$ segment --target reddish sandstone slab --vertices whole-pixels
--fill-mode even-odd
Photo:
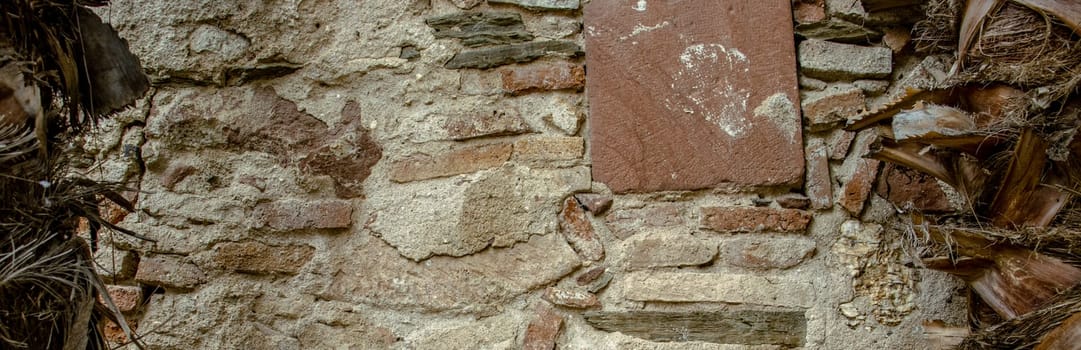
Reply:
[[[628,1],[596,0],[585,7],[588,79],[587,86],[590,102],[593,171],[594,177],[618,193],[697,189],[736,185],[743,188],[761,186],[795,186],[801,182],[804,166],[797,85],[796,61],[789,0],[739,1],[692,0],[676,2],[649,2],[640,7]]]

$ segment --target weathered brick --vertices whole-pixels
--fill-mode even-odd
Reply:
[[[617,210],[606,216],[605,220],[608,227],[617,238],[621,239],[625,239],[635,234],[644,229],[666,227],[671,227],[684,225],[685,221],[681,208],[677,205],[664,203],[666,204],[656,204],[642,208],[622,209]]]
[[[584,210],[572,196],[565,199],[563,205],[559,218],[560,231],[564,237],[574,250],[584,259],[590,261],[596,261],[604,259],[605,251],[603,245],[596,233]]]
[[[569,41],[536,41],[532,42],[497,46],[461,52],[457,54],[446,63],[445,67],[449,69],[460,69],[465,68],[486,69],[516,63],[530,62],[543,57],[577,57],[583,55],[582,49],[579,45]]]
[[[849,181],[844,184],[841,196],[838,200],[840,205],[852,215],[859,215],[862,211],[865,203],[873,187],[873,185],[878,173],[878,169],[881,161],[873,159],[860,159],[855,171]]]
[[[804,281],[754,275],[718,273],[648,272],[632,272],[625,275],[621,282],[626,299],[637,301],[672,302],[718,302],[738,304],[751,304],[790,307],[811,307],[816,299],[816,288],[810,283]]]
[[[812,130],[824,130],[846,121],[851,117],[855,116],[865,109],[865,97],[862,90],[854,86],[848,85],[832,86],[822,91],[808,92],[801,105],[806,125]]]
[[[799,44],[799,61],[802,73],[812,77],[828,80],[849,80],[863,78],[887,78],[892,71],[892,52],[889,48],[881,47],[867,47],[855,45],[836,43],[814,39],[808,39]]]
[[[604,274],[607,268],[603,266],[597,266],[583,273],[576,278],[576,281],[579,286],[583,286],[591,283],[595,281],[603,274]]]
[[[826,147],[820,139],[808,140],[805,153],[807,156],[807,170],[805,182],[805,192],[810,200],[812,209],[825,209],[831,207],[833,203],[833,189],[829,166],[829,160],[826,153]]]
[[[536,9],[557,10],[574,10],[580,8],[580,0],[488,0],[489,3],[512,4],[528,8]]]
[[[531,128],[517,110],[509,109],[498,109],[489,111],[480,111],[472,114],[449,116],[442,126],[447,130],[448,136],[451,140],[459,141],[482,137],[516,135],[531,132]]]
[[[816,244],[813,239],[799,236],[783,236],[779,237],[759,236],[741,236],[729,239],[722,243],[721,251],[726,262],[731,265],[743,267],[763,269],[784,269],[796,266],[812,256],[815,252]]]
[[[702,213],[701,226],[707,229],[720,232],[768,232],[801,233],[805,232],[812,216],[807,212],[799,210],[756,207],[702,207]]]
[[[513,148],[511,144],[502,143],[461,148],[434,155],[422,154],[413,154],[392,163],[390,171],[390,180],[401,183],[470,173],[499,166],[509,160],[512,154]]]
[[[206,282],[207,280],[205,273],[193,263],[187,261],[183,258],[175,256],[159,255],[143,257],[140,261],[135,278],[136,281],[145,284],[181,290],[190,290]]]
[[[596,295],[585,291],[567,289],[552,287],[548,287],[542,295],[542,299],[557,305],[566,307],[583,309],[600,306],[600,303]]]
[[[259,204],[255,209],[253,215],[255,222],[253,226],[258,227],[268,227],[276,230],[287,231],[305,229],[339,229],[351,227],[353,207],[351,202],[344,200],[300,200],[292,199],[263,203]]]
[[[567,62],[560,63],[534,64],[522,66],[504,67],[501,72],[503,91],[516,94],[536,90],[546,90],[579,89],[583,88],[585,83],[585,69],[580,65]]]
[[[294,275],[306,264],[312,259],[315,250],[312,246],[302,245],[272,246],[258,242],[248,241],[246,242],[229,242],[216,245],[212,250],[210,261],[218,268],[246,273],[259,274],[285,274]]]
[[[562,328],[563,318],[550,307],[546,304],[542,303],[537,306],[536,311],[537,315],[535,319],[531,321],[527,327],[524,339],[523,350],[553,350],[559,334]]]
[[[901,208],[910,208],[925,212],[943,212],[953,210],[949,200],[937,180],[933,177],[910,169],[897,166],[888,162],[884,167],[876,187],[876,193]]]
[[[452,38],[459,39],[464,46],[473,47],[515,43],[533,40],[533,35],[525,30],[520,14],[512,12],[461,12],[452,14],[428,18],[424,22],[434,29],[433,36],[438,39],[445,38]]]
[[[108,341],[115,344],[127,343],[129,341],[122,328],[111,321],[107,321],[104,326],[103,333],[104,338]],[[139,324],[137,319],[126,319],[130,329],[134,332],[137,330]]]
[[[843,130],[837,130],[830,136],[828,145],[829,149],[829,158],[832,160],[839,160],[844,159],[847,155],[854,139],[857,133]]]
[[[811,199],[804,195],[796,194],[787,194],[775,198],[776,203],[782,208],[789,209],[798,209],[803,210],[811,207],[812,202]]]
[[[799,24],[805,24],[819,22],[826,19],[825,7],[824,0],[799,0],[793,2],[793,14],[795,21]]]
[[[611,196],[591,193],[580,193],[574,195],[574,198],[588,211],[594,215],[600,215],[606,212],[611,206],[613,202]]]
[[[106,288],[109,295],[118,310],[124,313],[129,313],[135,311],[141,303],[143,297],[142,288],[137,286],[106,285]]]
[[[717,244],[710,244],[689,234],[655,234],[632,241],[627,251],[626,266],[633,270],[660,267],[683,266],[692,266],[705,264],[713,260],[717,253]]]
[[[594,181],[605,183],[615,193],[635,193],[674,190],[694,190],[723,187],[747,188],[760,186],[797,187],[803,177],[802,136],[790,0],[727,2],[722,6],[716,0],[658,1],[624,3],[595,1],[585,5],[588,81],[590,134]]]
[[[552,161],[581,159],[584,152],[584,140],[580,137],[540,136],[528,137],[517,140],[514,144],[514,159],[522,161]]]

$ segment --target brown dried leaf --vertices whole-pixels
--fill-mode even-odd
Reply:
[[[1005,2],[1004,0],[967,0],[964,12],[962,15],[961,26],[959,31],[958,50],[958,58],[951,72],[952,75],[959,71],[964,60],[976,37],[977,32],[982,25],[985,19]]]
[[[1081,34],[1081,3],[1076,0],[1015,0],[1016,2],[1039,12],[1052,15],[1072,29],[1076,34]]]
[[[1021,135],[1015,147],[1011,161],[999,186],[988,212],[994,226],[1005,228],[1034,227],[1046,227],[1063,207],[1069,198],[1068,194],[1054,187],[1041,185],[1047,161],[1047,143],[1031,129],[1026,129]],[[1060,176],[1049,177],[1047,185],[1055,185],[1063,183]]]
[[[1076,313],[1052,331],[1041,338],[1040,343],[1034,350],[1076,349],[1081,345],[1081,312]]]

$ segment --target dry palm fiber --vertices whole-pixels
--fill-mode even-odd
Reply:
[[[0,146],[0,214],[0,348],[17,348],[74,350],[107,348],[101,333],[101,324],[107,319],[119,324],[130,340],[135,337],[110,299],[99,276],[94,273],[90,244],[75,234],[78,221],[85,218],[90,225],[92,242],[98,228],[105,227],[131,234],[100,217],[97,205],[98,197],[105,197],[130,210],[130,204],[116,193],[122,189],[119,185],[101,183],[78,177],[67,164],[64,152],[72,137],[110,114],[131,104],[150,87],[138,62],[115,32],[84,6],[103,6],[107,1],[81,0],[0,0]]]
[[[1031,349],[1038,345],[1041,337],[1055,329],[1073,315],[1081,311],[1081,286],[1075,286],[1059,295],[1046,304],[1043,308],[1012,320],[1005,321],[997,325],[978,330],[968,337],[958,346],[958,350],[995,349]]]
[[[983,83],[1002,82],[1022,87],[1047,102],[1060,100],[1074,92],[1081,80],[1081,38],[1055,17],[1047,16],[1013,1],[1005,1],[996,11],[992,11],[974,31],[974,36],[967,51],[958,54],[963,60],[955,77],[960,83]],[[957,0],[931,0],[926,6],[926,18],[915,25],[913,31],[917,49],[926,52],[957,50],[959,42],[958,28],[964,16],[964,2]]]

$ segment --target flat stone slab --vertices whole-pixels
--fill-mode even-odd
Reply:
[[[698,341],[727,344],[744,344],[751,345],[774,344],[796,347],[802,346],[806,330],[806,319],[803,311],[732,310],[712,312],[690,312],[638,311],[616,312],[606,311],[588,312],[583,315],[587,323],[596,328],[611,332],[619,332],[629,335],[658,342],[679,342]]]
[[[795,50],[789,1],[726,2],[695,0],[678,2],[635,2],[599,0],[586,4],[584,13],[588,68],[587,91],[590,102],[593,176],[617,193],[699,189],[721,187],[794,186],[801,182],[804,167]]]
[[[631,272],[623,278],[624,295],[626,299],[638,301],[679,302],[720,302],[727,303],[810,308],[815,300],[815,288],[809,282],[786,280],[781,278],[744,274],[708,273],[653,272]]]

